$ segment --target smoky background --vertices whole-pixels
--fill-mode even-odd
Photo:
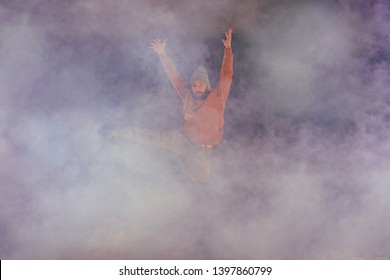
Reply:
[[[5,259],[357,259],[387,259],[389,255],[389,155],[389,4],[385,1],[254,1],[94,0],[52,1],[47,0],[13,1],[1,0],[0,6],[0,258]],[[212,86],[216,85],[223,53],[222,37],[229,26],[233,26],[234,77],[225,113],[225,129],[223,141],[213,150],[212,175],[207,186],[189,182],[183,171],[181,158],[169,152],[127,141],[114,141],[107,136],[110,129],[135,126],[161,130],[179,128],[183,125],[181,102],[165,75],[156,55],[148,46],[157,36],[167,40],[167,52],[185,79],[202,63],[208,68]]]

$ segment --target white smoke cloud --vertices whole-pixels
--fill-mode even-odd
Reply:
[[[389,132],[387,37],[387,3],[379,1],[372,7],[361,1],[325,1],[317,5],[309,1],[170,1],[79,0],[56,3],[44,0],[0,3],[0,158],[0,258],[5,259],[292,259],[388,258],[389,210],[388,202]],[[168,39],[167,51],[184,77],[188,77],[198,64],[206,64],[214,83],[218,75],[223,48],[221,40],[228,25],[233,25],[234,77],[231,95],[227,105],[225,135],[221,145],[214,150],[211,181],[206,185],[193,184],[187,179],[181,158],[166,151],[126,141],[112,141],[103,131],[105,126],[142,126],[155,129],[170,129],[182,126],[180,101],[164,74],[156,56],[147,46],[157,36]]]

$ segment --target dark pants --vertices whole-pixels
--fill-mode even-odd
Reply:
[[[110,136],[116,138],[127,139],[161,148],[171,151],[184,157],[189,175],[192,180],[203,183],[207,183],[210,177],[211,165],[211,148],[207,148],[193,144],[188,139],[183,133],[178,130],[165,130],[161,131],[138,128],[128,128],[126,129],[113,131]]]

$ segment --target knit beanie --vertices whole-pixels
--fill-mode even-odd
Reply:
[[[190,78],[190,84],[191,86],[194,82],[195,81],[199,81],[203,82],[206,86],[208,90],[211,90],[211,88],[209,80],[207,71],[205,67],[203,66],[199,66],[193,73]]]

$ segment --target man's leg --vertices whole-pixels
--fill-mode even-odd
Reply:
[[[207,184],[210,176],[211,166],[211,149],[198,146],[193,144],[178,130],[167,130],[163,131],[138,128],[128,128],[126,129],[113,131],[110,135],[111,137],[136,141],[136,142],[162,148],[177,153],[185,158],[189,175],[192,180]]]
[[[190,156],[186,157],[187,166],[190,178],[195,181],[202,183],[208,183],[211,173],[211,149],[207,148],[200,147],[196,147],[192,152]]]
[[[141,144],[145,144],[164,149],[169,150],[182,156],[185,156],[188,152],[189,147],[190,143],[188,143],[182,138],[184,137],[179,130],[153,130],[135,127],[131,127],[124,129],[118,130],[114,130],[110,135],[110,137],[121,139],[131,140]]]

